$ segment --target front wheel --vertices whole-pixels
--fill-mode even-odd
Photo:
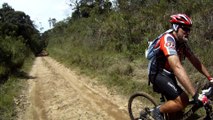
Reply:
[[[136,93],[130,96],[128,103],[128,109],[129,115],[131,120],[153,120],[153,119],[150,115],[150,109],[152,109],[157,106],[157,104],[151,96],[146,93],[142,92],[140,93]]]

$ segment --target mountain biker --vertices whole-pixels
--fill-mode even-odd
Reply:
[[[158,90],[158,92],[163,94],[167,98],[167,102],[157,107],[152,111],[152,115],[154,119],[159,120],[163,119],[161,113],[167,113],[171,116],[175,116],[176,113],[182,110],[187,106],[189,99],[187,93],[191,95],[195,101],[200,101],[204,100],[205,96],[199,96],[199,100],[195,89],[192,84],[181,62],[186,58],[190,61],[190,63],[212,83],[213,83],[213,79],[205,67],[190,49],[187,42],[189,36],[192,23],[191,19],[185,14],[176,14],[171,16],[170,22],[172,26],[173,31],[169,33],[164,34],[160,39],[156,46],[160,47],[160,51],[156,54],[157,73],[155,77],[149,76],[150,81],[153,83],[153,87]],[[180,84],[188,93],[184,92],[182,88],[178,85],[177,80]]]

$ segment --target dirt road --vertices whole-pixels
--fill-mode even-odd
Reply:
[[[18,120],[127,120],[129,119],[127,111],[127,98],[112,93],[107,90],[106,87],[98,85],[96,81],[89,78],[90,77],[83,76],[72,70],[65,67],[61,64],[57,62],[53,59],[49,57],[37,57],[31,70],[30,75],[32,78],[27,81],[29,86],[27,92],[25,93],[26,99],[25,110],[19,113]]]

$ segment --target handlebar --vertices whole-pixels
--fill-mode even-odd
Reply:
[[[204,95],[208,98],[209,101],[208,104],[211,104],[213,100],[213,86],[207,86],[209,87],[204,86],[200,92],[197,93]],[[189,101],[189,104],[195,104],[195,102],[196,101],[193,100]]]
[[[213,86],[208,86],[206,89],[205,87],[201,90],[201,94],[205,95],[208,99],[208,104],[212,104],[213,98]]]
[[[208,87],[210,88],[204,89],[201,91],[201,94],[205,95],[208,99],[212,99],[213,93],[213,87]]]

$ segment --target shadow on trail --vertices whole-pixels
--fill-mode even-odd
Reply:
[[[8,81],[8,80],[10,76],[15,76],[13,77],[17,78],[21,80],[26,79],[35,79],[38,77],[30,76],[27,72],[21,71],[15,71],[10,74],[4,75],[5,76],[0,76],[0,85],[3,84]]]
[[[30,76],[27,72],[23,71],[16,71],[14,74],[15,77],[22,79],[36,79],[38,77]]]

